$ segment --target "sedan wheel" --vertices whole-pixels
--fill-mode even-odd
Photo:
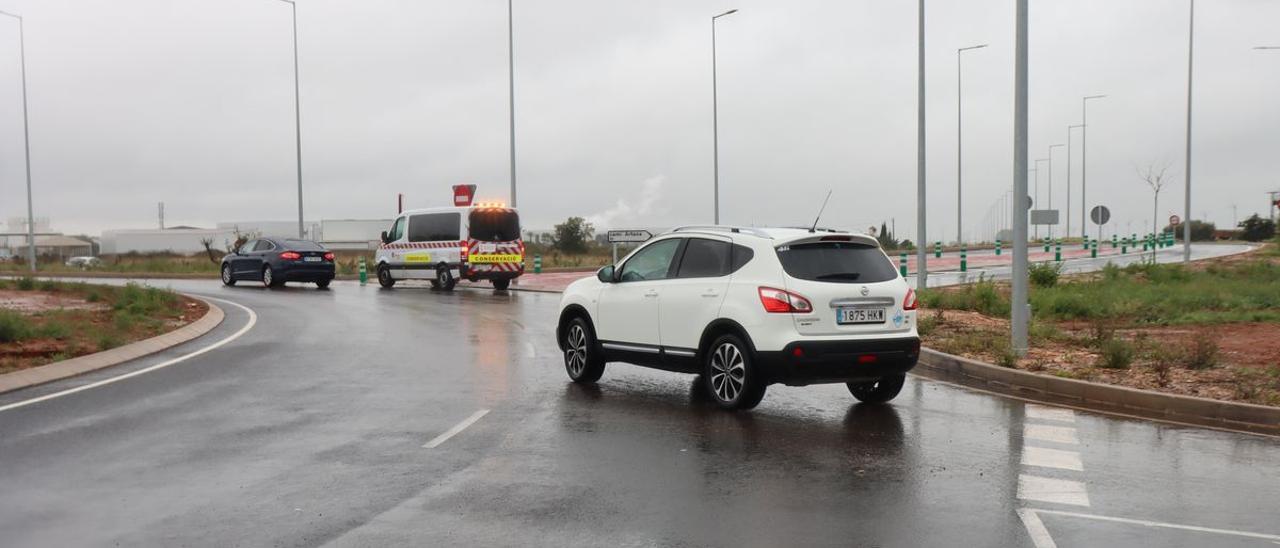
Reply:
[[[262,280],[263,286],[271,288],[278,287],[284,283],[280,280],[275,279],[272,268],[269,265],[263,268]]]
[[[230,265],[224,264],[221,270],[221,280],[224,285],[231,286],[235,285],[236,281],[232,273]]]

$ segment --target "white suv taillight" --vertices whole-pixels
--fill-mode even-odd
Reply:
[[[805,297],[784,290],[766,287],[759,287],[758,291],[760,300],[765,310],[770,313],[810,313],[813,309],[811,304]]]
[[[903,310],[906,311],[914,310],[918,309],[918,300],[915,292],[912,288],[908,288],[908,292],[904,298],[903,305]]]

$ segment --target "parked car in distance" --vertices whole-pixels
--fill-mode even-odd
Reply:
[[[893,399],[902,388],[906,372],[916,365],[921,345],[916,326],[917,297],[873,237],[823,230],[712,226],[679,228],[649,241],[616,264],[602,268],[595,276],[573,282],[563,294],[556,333],[568,375],[575,383],[593,383],[601,377],[607,362],[625,362],[672,371],[703,375],[710,398],[725,409],[750,409],[760,402],[769,384],[844,383],[859,401],[879,403]]]
[[[65,263],[66,266],[84,269],[93,268],[101,266],[102,262],[100,258],[91,256],[76,256],[68,259]]]
[[[279,287],[290,281],[315,283],[319,288],[327,288],[335,276],[334,253],[325,249],[322,245],[308,240],[280,238],[261,238],[247,242],[231,253],[223,257],[220,268],[222,283],[232,287],[238,280],[259,281],[266,287]]]

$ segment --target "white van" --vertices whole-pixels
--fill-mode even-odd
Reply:
[[[490,280],[495,288],[501,290],[508,288],[512,280],[524,273],[524,247],[517,210],[496,204],[479,203],[468,207],[449,207],[409,210],[398,215],[390,230],[382,233],[382,243],[376,253],[376,273],[381,287],[390,288],[401,279],[428,279],[434,289],[452,290],[460,278],[472,281]]]

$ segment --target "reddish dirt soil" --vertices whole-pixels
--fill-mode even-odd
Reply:
[[[1101,356],[1091,343],[1093,336],[1092,327],[1082,322],[1062,322],[1054,324],[1060,333],[1052,339],[1036,338],[1027,356],[1017,361],[1017,369],[1070,378],[1215,399],[1273,405],[1280,405],[1280,325],[1269,323],[1244,323],[1209,326],[1150,327],[1116,330],[1115,337],[1134,343],[1137,353],[1129,369],[1108,369],[1098,366]],[[1009,321],[966,311],[944,311],[942,323],[923,339],[926,346],[991,363],[999,363],[999,351],[983,341],[1008,338]],[[1209,369],[1189,370],[1180,361],[1160,357],[1160,350],[1175,351],[1185,348],[1198,337],[1209,337],[1218,347],[1217,363]],[[925,311],[932,316],[937,311]]]
[[[201,318],[208,310],[208,306],[202,302],[179,295],[179,303],[171,310],[153,317],[159,321],[152,325],[137,324],[122,330],[115,326],[115,311],[102,303],[91,303],[68,293],[51,293],[35,291],[16,291],[0,290],[0,308],[15,310],[29,317],[33,328],[38,328],[49,320],[40,313],[56,313],[60,315],[59,321],[70,327],[68,335],[62,338],[43,337],[8,343],[0,343],[0,373],[29,368],[104,350],[103,333],[111,333],[111,347],[127,344],[162,334],[181,327]]]

